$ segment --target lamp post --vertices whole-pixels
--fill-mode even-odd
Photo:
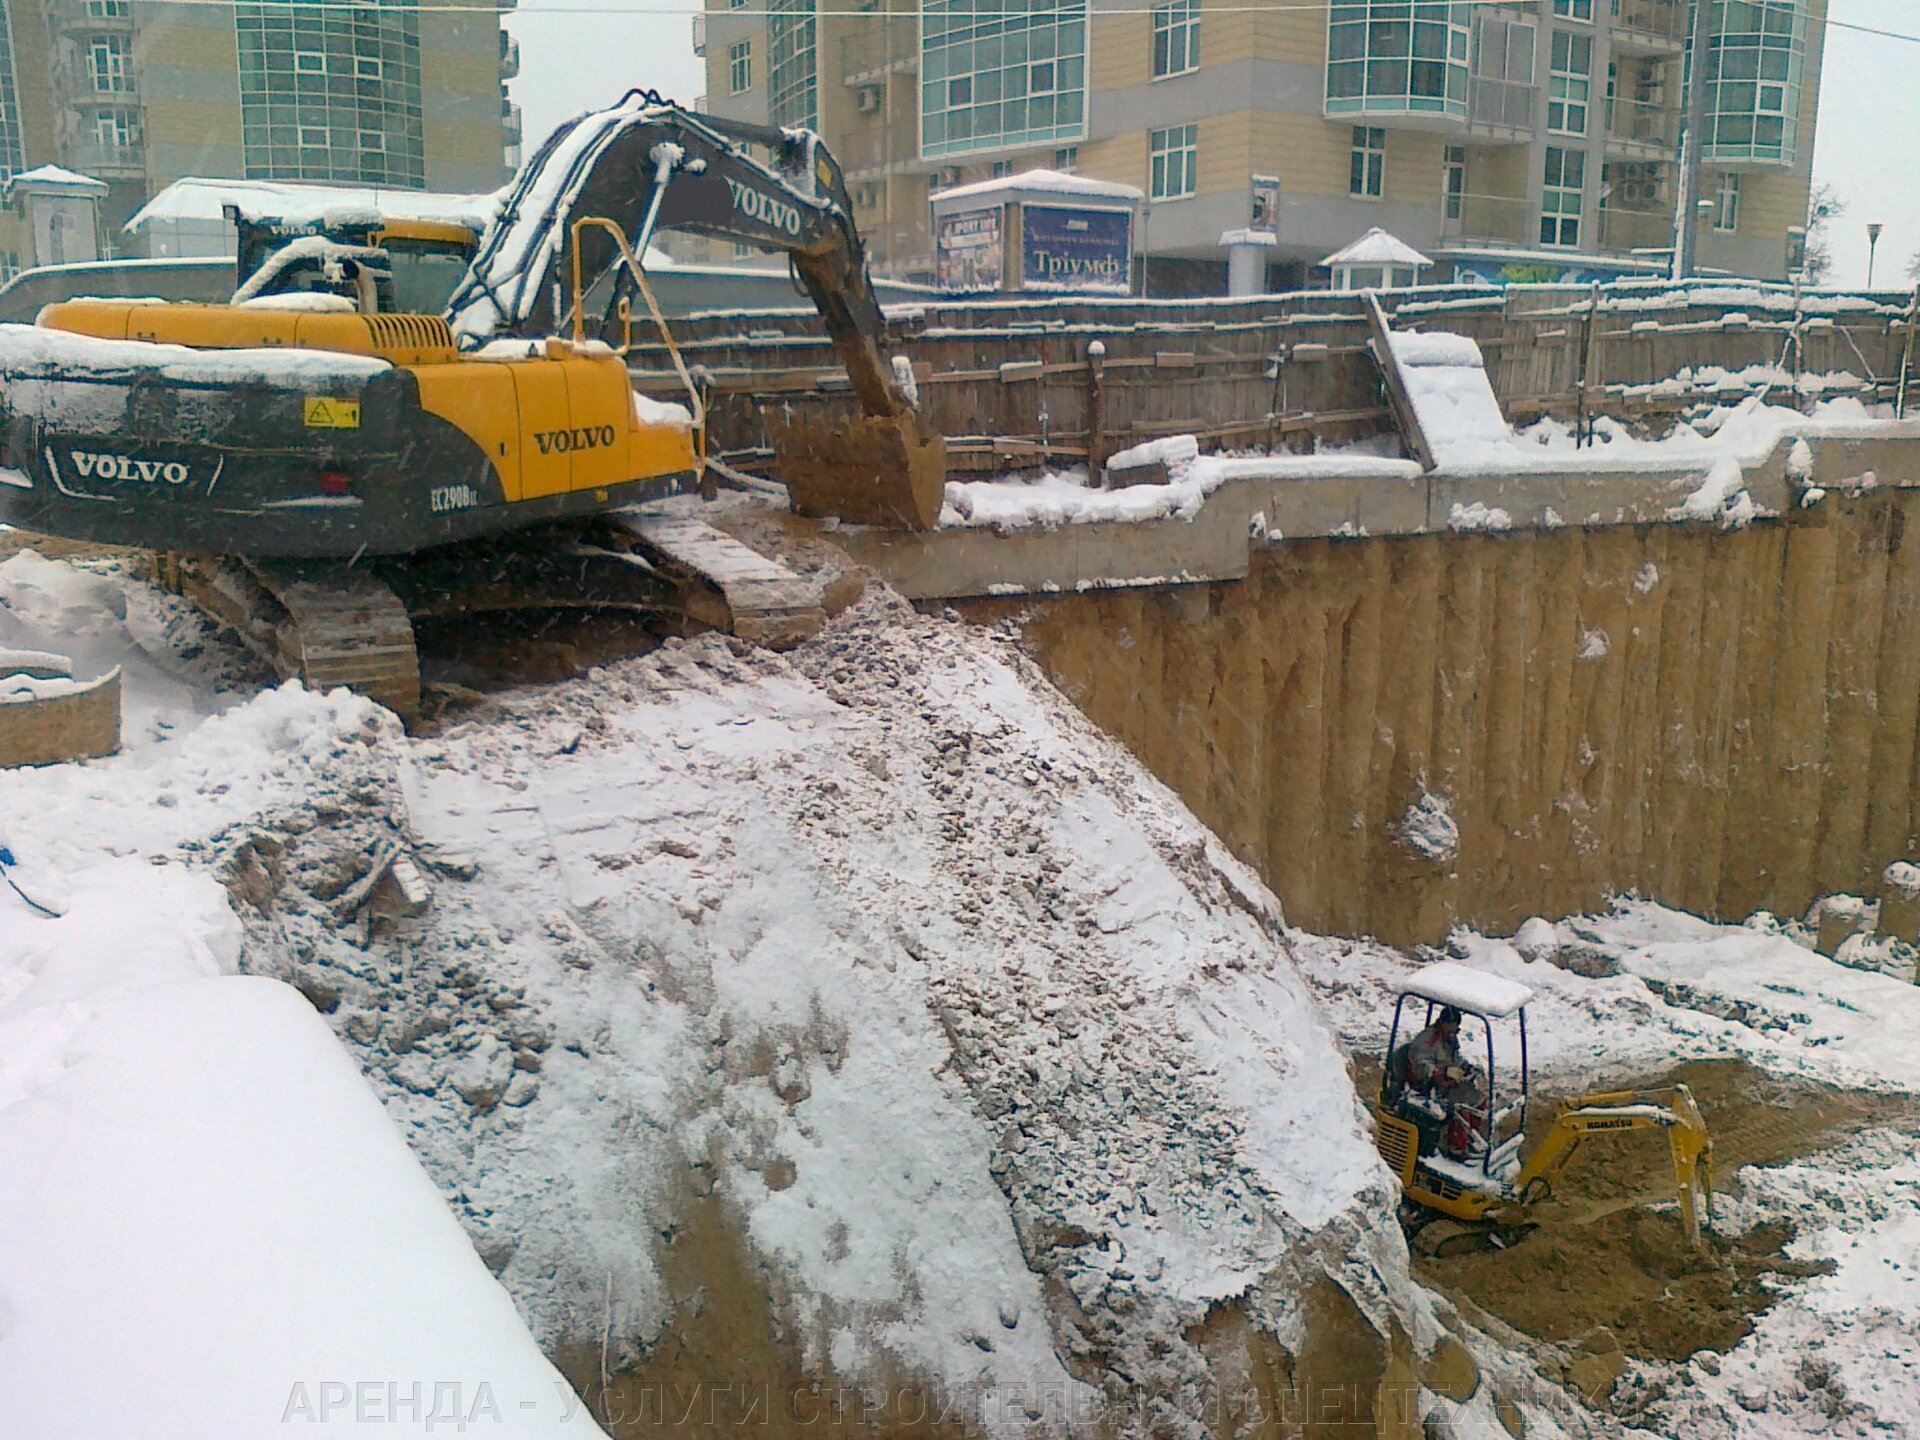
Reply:
[[[1882,222],[1869,222],[1866,227],[1869,243],[1869,252],[1866,288],[1872,290],[1875,255],[1878,240],[1883,228]]]

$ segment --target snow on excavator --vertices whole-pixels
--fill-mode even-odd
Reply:
[[[926,529],[936,522],[945,481],[944,441],[927,434],[882,350],[883,325],[841,171],[814,134],[697,116],[644,90],[559,128],[521,170],[440,315],[385,311],[393,260],[369,237],[299,236],[280,246],[228,305],[79,300],[48,306],[35,326],[0,326],[0,521],[58,537],[163,551],[163,575],[237,628],[287,675],[363,689],[406,715],[419,704],[414,616],[593,602],[662,607],[662,574],[721,572],[778,593],[716,534],[662,556],[612,519],[619,507],[697,485],[704,467],[701,393],[673,345],[638,258],[658,230],[679,229],[785,252],[823,317],[864,417],[839,434],[790,426],[777,433],[796,509],[867,523]],[[633,391],[622,352],[642,304],[668,344],[687,392],[684,406],[653,401]],[[574,521],[571,545],[528,546],[522,532]]]
[[[1529,1092],[1526,1009],[1532,992],[1520,983],[1445,960],[1424,966],[1401,980],[1387,1047],[1381,1090],[1374,1111],[1377,1149],[1399,1179],[1404,1200],[1402,1216],[1415,1249],[1434,1256],[1512,1244],[1538,1225],[1533,1214],[1589,1136],[1639,1130],[1663,1130],[1667,1136],[1683,1228],[1689,1245],[1703,1249],[1712,1191],[1712,1144],[1703,1118],[1687,1086],[1595,1093],[1561,1100],[1549,1131],[1525,1154]],[[1503,1093],[1496,1063],[1495,1022],[1513,1022],[1518,1040],[1517,1077]],[[1470,1018],[1485,1038],[1485,1074],[1477,1074],[1461,1046],[1462,1025]],[[1403,1031],[1411,1031],[1410,1009],[1418,1014],[1423,1028],[1403,1041]],[[1479,1036],[1469,1033],[1468,1047],[1477,1053]]]

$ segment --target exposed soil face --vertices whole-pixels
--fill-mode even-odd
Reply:
[[[1781,1253],[1791,1234],[1783,1227],[1763,1227],[1737,1237],[1714,1236],[1709,1255],[1690,1250],[1673,1208],[1649,1208],[1674,1197],[1671,1164],[1662,1132],[1638,1132],[1588,1144],[1564,1174],[1556,1198],[1535,1210],[1542,1227],[1510,1250],[1419,1260],[1416,1269],[1427,1283],[1460,1294],[1519,1329],[1548,1342],[1573,1342],[1605,1326],[1629,1355],[1676,1362],[1701,1349],[1724,1351],[1741,1341],[1774,1298],[1765,1277],[1815,1273]],[[1683,1082],[1691,1088],[1711,1131],[1718,1183],[1724,1188],[1742,1165],[1781,1163],[1818,1151],[1857,1131],[1916,1113],[1909,1098],[1862,1094],[1764,1075],[1742,1060],[1687,1064],[1647,1084],[1648,1089]],[[1551,1123],[1552,1104],[1540,1104],[1532,1130],[1541,1135]]]

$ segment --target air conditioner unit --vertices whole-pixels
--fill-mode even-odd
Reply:
[[[857,96],[857,107],[860,113],[869,114],[877,112],[881,107],[881,90],[875,86],[864,86],[859,89]]]

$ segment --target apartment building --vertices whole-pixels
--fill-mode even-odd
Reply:
[[[102,208],[103,241],[117,241],[119,227],[151,194],[184,174],[467,191],[494,189],[518,160],[519,116],[504,87],[518,68],[518,47],[502,30],[498,13],[424,0],[409,4],[213,4],[146,0],[0,0],[0,180],[49,163],[98,179],[109,187]],[[18,215],[0,245],[19,262]]]
[[[845,166],[880,270],[909,279],[932,273],[928,195],[944,187],[1043,166],[1136,185],[1148,194],[1137,238],[1153,293],[1215,293],[1225,288],[1223,233],[1272,222],[1270,285],[1312,283],[1314,262],[1378,225],[1437,260],[1435,279],[1601,277],[1661,268],[1673,239],[1691,20],[1688,0],[1347,0],[1266,8],[1176,0],[1148,8],[1123,0],[858,0],[855,14],[807,0],[710,0],[695,25],[713,113],[818,128]],[[1790,229],[1806,222],[1826,0],[1711,0],[1698,257],[1701,268],[1766,278],[1787,273]]]

